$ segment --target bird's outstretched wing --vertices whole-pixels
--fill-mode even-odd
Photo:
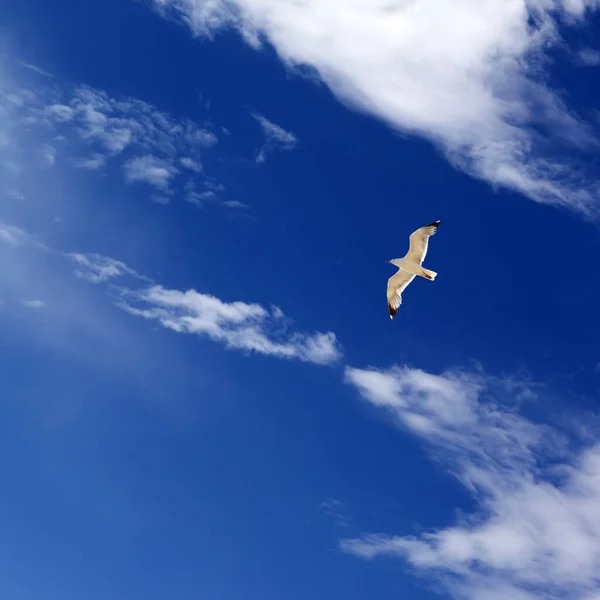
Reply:
[[[418,229],[410,235],[410,247],[407,256],[408,259],[414,261],[421,266],[427,254],[429,237],[435,234],[441,221],[439,220],[435,222]]]
[[[416,276],[400,269],[396,274],[389,278],[387,288],[388,311],[391,319],[393,320],[402,302],[402,298],[401,294]]]

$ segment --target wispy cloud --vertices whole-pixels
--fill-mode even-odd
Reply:
[[[230,208],[241,209],[249,209],[250,205],[241,202],[236,200],[233,200],[229,201],[225,201],[222,203],[226,206]]]
[[[27,69],[45,77],[52,78],[55,76],[47,71],[35,65],[19,60],[18,63]]]
[[[157,204],[166,205],[170,204],[171,200],[171,199],[168,195],[162,194],[152,194],[151,196],[151,200]]]
[[[154,321],[173,332],[199,335],[223,345],[227,348],[321,365],[338,363],[342,356],[342,350],[334,332],[316,332],[308,333],[295,330],[291,322],[277,306],[267,309],[259,304],[238,301],[226,302],[214,296],[194,290],[180,291],[153,284],[152,280],[128,266],[122,261],[95,253],[52,253],[73,263],[75,276],[96,284],[110,283],[111,297],[121,309],[132,315]],[[14,225],[0,224],[0,240],[15,248],[29,244],[32,248],[45,249],[47,247],[35,243],[32,236],[24,230]],[[24,300],[22,305],[32,308],[41,308],[45,305],[38,300]],[[112,279],[128,277],[128,281],[119,285],[112,285]]]
[[[203,182],[204,187],[216,193],[225,192],[227,188],[220,182],[211,177],[207,177]]]
[[[0,222],[0,241],[15,247],[35,243],[32,237],[23,229],[13,225]]]
[[[339,527],[348,527],[353,520],[347,506],[342,502],[334,498],[331,498],[321,503],[320,508],[325,515],[332,520],[335,525]]]
[[[185,197],[186,201],[200,208],[201,208],[208,202],[212,202],[217,200],[217,194],[211,190],[206,190],[199,193],[192,185],[186,191]]]
[[[582,65],[591,67],[600,66],[600,52],[591,48],[587,48],[582,50],[578,53],[578,57],[579,61]]]
[[[6,192],[7,197],[21,202],[25,201],[25,197],[23,193],[20,190],[16,189],[11,189]]]
[[[21,303],[24,307],[32,309],[38,309],[45,308],[47,304],[43,301],[39,299],[32,299],[30,300],[22,300]]]
[[[397,425],[426,442],[438,461],[442,461],[472,495],[479,508],[475,513],[450,526],[417,536],[377,534],[342,541],[342,550],[368,560],[380,556],[398,557],[408,562],[417,572],[441,583],[453,599],[496,600],[505,597],[526,600],[591,599],[600,596],[600,514],[597,509],[600,499],[600,443],[573,450],[567,439],[551,427],[535,423],[507,407],[517,393],[528,389],[526,384],[487,377],[481,374],[452,371],[437,375],[406,367],[385,370],[347,368],[346,379],[365,401],[386,411]]]
[[[126,293],[122,305],[130,314],[156,321],[166,328],[179,333],[195,334],[223,344],[228,348],[325,365],[337,362],[341,357],[341,351],[335,335],[331,333],[311,333],[289,332],[286,320],[282,319],[282,311],[270,311],[258,304],[250,304],[238,301],[225,302],[213,296],[192,290],[183,291],[164,288],[160,285]]]
[[[298,141],[295,135],[276,124],[270,121],[263,116],[258,114],[251,115],[259,122],[262,128],[265,139],[265,144],[258,154],[256,160],[257,164],[265,161],[268,153],[274,150],[291,150],[296,147]]]
[[[145,183],[161,192],[160,197],[149,193],[150,199],[165,198],[185,189],[189,181],[215,193],[225,191],[225,187],[213,177],[204,173],[202,158],[218,144],[218,138],[213,132],[188,119],[178,119],[156,107],[134,98],[115,98],[102,91],[86,86],[72,86],[54,78],[50,85],[46,80],[38,81],[36,85],[15,83],[11,77],[3,77],[0,81],[0,147],[0,166],[10,170],[15,180],[30,176],[31,170],[37,167],[51,167],[61,158],[61,165],[89,171],[101,171],[116,162],[122,169],[125,180],[129,183]],[[24,156],[40,157],[34,163],[24,160]],[[214,202],[215,207],[231,208],[221,202]]]
[[[203,173],[203,168],[201,164],[197,161],[192,158],[188,157],[181,157],[180,162],[183,167],[196,173]]]
[[[149,281],[148,279],[141,275],[121,261],[94,253],[85,254],[77,253],[70,253],[65,256],[75,262],[77,266],[75,270],[76,275],[93,283],[101,283],[113,278],[128,275],[142,280]]]
[[[146,155],[144,156],[136,157],[129,160],[124,164],[125,178],[128,183],[145,183],[153,186],[164,192],[168,192],[170,183],[179,171],[169,162],[152,155]]]
[[[69,106],[61,104],[54,104],[52,105],[46,106],[43,110],[44,113],[49,119],[60,122],[66,122],[70,121],[74,118],[75,110]]]
[[[104,168],[107,162],[107,158],[104,154],[96,153],[91,156],[86,158],[75,159],[73,162],[74,167],[79,169],[90,170],[99,170]]]
[[[343,103],[381,118],[400,131],[425,137],[440,147],[452,165],[493,185],[515,190],[537,201],[570,207],[589,216],[598,215],[598,182],[594,174],[577,168],[571,160],[575,153],[582,157],[597,149],[596,132],[563,104],[556,92],[549,88],[542,67],[549,49],[562,43],[560,27],[564,21],[575,27],[599,4],[594,1],[557,0],[550,2],[503,0],[444,2],[437,0],[390,1],[356,0],[352,2],[312,0],[148,0],[156,11],[170,18],[177,17],[197,34],[211,38],[219,28],[236,28],[250,45],[258,50],[266,39],[288,67],[309,66]]]
[[[51,167],[55,164],[56,156],[56,149],[51,145],[47,143],[41,144],[40,151],[41,157],[43,162],[46,166]]]

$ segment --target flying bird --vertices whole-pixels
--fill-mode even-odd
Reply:
[[[439,220],[414,231],[410,236],[410,244],[408,253],[402,258],[386,261],[398,267],[398,272],[388,280],[387,291],[388,309],[391,320],[394,318],[402,302],[402,293],[417,275],[433,281],[438,273],[421,267],[427,253],[429,238],[436,233],[438,227],[441,221]]]

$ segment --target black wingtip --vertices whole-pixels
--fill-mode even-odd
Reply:
[[[441,221],[442,220],[438,220],[426,226],[429,227],[436,227],[436,228],[440,225]]]
[[[393,320],[395,318],[397,311],[397,309],[394,309],[389,303],[388,305],[388,309],[390,317]]]

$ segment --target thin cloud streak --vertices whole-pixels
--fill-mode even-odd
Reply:
[[[167,289],[130,267],[122,261],[95,253],[54,253],[73,264],[75,276],[94,284],[108,284],[111,297],[118,307],[132,315],[156,322],[171,331],[197,335],[221,344],[230,349],[321,365],[334,365],[342,359],[342,348],[333,332],[314,332],[308,333],[294,330],[290,321],[278,307],[267,309],[259,304],[238,301],[226,302],[214,296],[193,290],[182,291],[175,289]],[[17,251],[23,246],[41,249],[48,249],[35,241],[33,237],[23,229],[9,224],[0,224],[0,241]],[[31,308],[42,308],[41,300],[23,302],[24,306]],[[117,286],[112,282],[116,279],[124,279],[125,283]]]
[[[126,292],[121,307],[133,315],[156,321],[166,328],[178,333],[195,334],[223,344],[228,348],[323,365],[333,364],[341,359],[341,351],[336,337],[332,332],[310,334],[287,331],[287,323],[279,309],[268,310],[258,304],[250,304],[243,302],[224,302],[218,298],[192,290],[183,291],[164,288],[160,285]]]
[[[114,278],[128,275],[145,281],[149,282],[150,280],[136,272],[121,261],[94,253],[85,254],[77,253],[71,253],[64,255],[73,261],[77,266],[74,273],[79,277],[93,283],[102,283]]]
[[[0,242],[10,245],[14,247],[29,246],[42,250],[47,250],[46,246],[38,241],[25,230],[17,226],[0,221]]]
[[[32,309],[40,309],[46,307],[46,303],[43,301],[39,299],[33,299],[29,300],[22,300],[21,303],[24,307]]]
[[[30,242],[31,238],[26,231],[18,227],[0,222],[0,241],[1,241],[12,246],[19,246]]]

